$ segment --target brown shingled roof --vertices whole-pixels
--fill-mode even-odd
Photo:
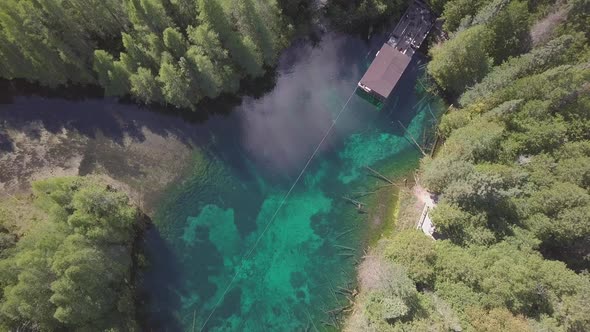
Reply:
[[[386,42],[379,52],[369,68],[362,78],[359,83],[364,85],[372,90],[384,98],[387,98],[401,77],[406,68],[411,61],[411,57],[398,51],[388,44]]]

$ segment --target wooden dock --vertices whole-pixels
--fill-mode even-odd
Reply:
[[[358,83],[358,87],[373,96],[381,100],[387,99],[397,84],[409,64],[414,53],[419,49],[435,22],[435,17],[423,0],[414,0],[404,14],[390,35],[388,40],[377,53],[375,58],[365,74]]]

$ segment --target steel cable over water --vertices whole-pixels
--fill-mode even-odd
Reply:
[[[322,145],[333,129],[336,123],[345,110],[355,93],[356,88],[351,94],[329,127],[311,155],[295,180],[275,211],[273,215],[259,236],[250,250],[242,258],[239,266],[231,280],[219,299],[214,305],[212,310],[203,324],[200,329],[201,332],[205,329],[206,325],[216,310],[223,300],[228,291],[230,290],[236,280],[242,269],[244,261],[249,258],[256,248],[270,226],[275,220],[280,210],[301,178],[316,155]]]

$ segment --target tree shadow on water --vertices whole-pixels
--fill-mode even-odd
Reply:
[[[137,298],[138,296],[138,320],[143,331],[178,331],[182,330],[181,325],[175,314],[182,305],[180,296],[177,290],[181,288],[182,284],[180,263],[170,247],[162,237],[156,227],[152,225],[146,230],[141,245],[142,251],[145,255],[148,266],[144,271],[140,272]]]
[[[425,57],[417,52],[414,56],[410,64],[404,72],[389,98],[388,98],[380,111],[384,120],[391,124],[391,133],[400,136],[407,136],[406,130],[410,125],[414,118],[430,104],[435,96],[423,91],[419,93],[416,89],[417,84],[422,84],[417,81],[423,72],[420,64],[425,62]],[[432,121],[437,121],[431,118],[435,110],[431,110],[425,117],[425,120]]]
[[[101,88],[96,86],[62,86],[54,88],[43,87],[23,80],[9,80],[0,79],[0,129],[7,128],[22,132],[35,140],[33,127],[39,127],[53,134],[58,134],[65,130],[76,132],[91,139],[99,134],[122,146],[126,137],[141,142],[145,140],[143,129],[147,129],[154,133],[164,137],[173,135],[187,145],[207,141],[208,133],[204,130],[194,130],[214,116],[231,114],[233,109],[240,105],[243,97],[248,96],[256,99],[261,97],[272,90],[276,84],[277,74],[276,68],[267,68],[266,74],[261,77],[242,80],[240,91],[236,94],[224,94],[214,99],[205,98],[198,105],[196,110],[179,109],[168,105],[140,105],[128,97],[118,99],[104,96]],[[0,140],[0,151],[12,151],[12,143],[8,135],[1,135]]]

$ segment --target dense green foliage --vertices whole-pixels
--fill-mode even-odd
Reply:
[[[346,330],[355,331],[550,331],[586,331],[590,326],[590,311],[587,294],[590,290],[590,280],[587,275],[578,275],[560,262],[546,260],[533,249],[533,240],[515,236],[509,240],[491,245],[458,246],[449,241],[432,241],[418,230],[401,231],[393,237],[382,242],[384,256],[372,270],[369,282],[361,277],[361,285],[365,285],[358,299],[358,312],[352,315]]]
[[[461,33],[442,46],[433,48],[431,52],[433,59],[428,66],[429,72],[438,83],[444,82],[444,88],[451,93],[456,93],[462,91],[465,87],[473,84],[485,76],[492,64],[492,60],[489,56],[487,51],[490,47],[490,42],[491,36],[487,29],[483,26],[476,26]],[[468,48],[464,45],[472,45]]]
[[[407,1],[403,0],[357,0],[353,1],[347,0],[328,0],[326,7],[327,15],[336,27],[346,31],[355,31],[373,24],[382,23],[391,20],[392,16],[395,17],[399,16],[405,8]]]
[[[374,305],[364,289],[359,299],[359,312],[352,315],[349,324],[350,330],[360,327],[367,331],[590,331],[590,205],[590,73],[587,31],[590,9],[588,0],[572,0],[555,4],[550,10],[551,2],[495,1],[479,2],[452,0],[443,5],[448,28],[456,32],[450,40],[432,50],[433,58],[427,69],[437,83],[451,96],[459,96],[460,107],[451,107],[440,123],[439,132],[445,142],[434,158],[425,157],[421,163],[420,177],[422,184],[438,197],[438,205],[429,213],[440,238],[434,242],[418,231],[403,231],[381,242],[378,252],[386,262],[383,271],[393,267],[399,271],[398,279],[410,278],[415,285],[389,283],[396,288],[380,295],[379,303],[399,303],[399,291],[412,295],[411,300],[402,301],[408,309],[394,317],[384,315],[392,309]],[[566,19],[544,22],[543,30],[550,37],[534,45],[527,43],[529,26],[553,12],[566,13]],[[528,47],[516,49],[522,43]]]
[[[440,133],[446,137],[446,141],[437,158],[423,160],[423,180],[430,190],[442,195],[441,205],[432,213],[439,230],[457,244],[466,245],[495,243],[513,235],[516,227],[538,240],[540,251],[546,256],[563,260],[576,269],[589,268],[590,241],[589,201],[590,151],[590,100],[589,93],[590,69],[587,64],[589,54],[585,32],[572,29],[587,21],[588,11],[584,15],[570,11],[571,18],[566,23],[554,28],[553,38],[524,54],[489,69],[489,73],[471,88],[453,89],[457,93],[463,93],[459,100],[463,108],[451,110],[442,120]],[[586,0],[574,0],[564,6],[581,9]],[[447,55],[435,52],[433,62]],[[459,38],[474,27],[456,35],[455,40]],[[463,47],[479,46],[479,40]]]
[[[325,11],[327,16],[335,28],[349,32],[366,31],[367,28],[380,25],[385,26],[393,22],[404,12],[411,1],[405,0],[327,0],[325,7]],[[448,0],[421,0],[425,3],[437,14],[442,13]],[[478,6],[477,1],[471,0],[466,0],[461,2],[459,10],[463,10],[472,6]],[[446,14],[450,16],[452,9],[448,9]],[[307,0],[298,0],[301,2]],[[477,0],[481,2],[485,0]]]
[[[280,49],[284,47],[290,28],[283,18],[276,2],[272,0],[99,0],[7,0],[0,3],[0,77],[11,79],[22,78],[52,87],[71,83],[96,83],[103,87],[106,95],[115,96],[131,95],[140,102],[166,104],[194,110],[198,102],[205,97],[214,98],[225,92],[232,93],[237,91],[241,79],[261,76],[267,67],[275,64]]]
[[[33,183],[34,201],[47,215],[47,220],[35,222],[17,242],[15,236],[2,241],[0,249],[0,330],[60,331],[136,331],[132,262],[133,243],[137,228],[138,211],[128,204],[127,196],[88,178],[56,178]],[[3,215],[0,224],[14,224]]]
[[[549,45],[544,45],[519,60],[514,58],[531,50],[532,44],[529,30],[537,17],[546,11],[550,11],[548,2],[542,2],[522,0],[493,0],[471,1],[456,0],[447,2],[442,16],[446,19],[444,27],[450,32],[454,32],[452,38],[447,42],[432,48],[431,53],[433,58],[428,67],[428,72],[439,86],[451,96],[458,96],[468,88],[486,77],[494,65],[499,65],[508,60],[517,61],[518,65],[505,65],[501,78],[492,76],[489,80],[509,79],[508,75],[522,75],[551,66],[563,61],[574,52],[568,49],[573,45],[582,46],[585,40],[580,26],[571,24],[560,26],[561,34],[569,33],[572,37],[554,41]],[[575,18],[580,25],[587,19],[583,16]],[[575,6],[584,1],[572,1],[568,6]],[[580,14],[570,9],[570,15],[575,16]],[[513,73],[505,72],[509,68]],[[487,89],[488,85],[481,88]]]

